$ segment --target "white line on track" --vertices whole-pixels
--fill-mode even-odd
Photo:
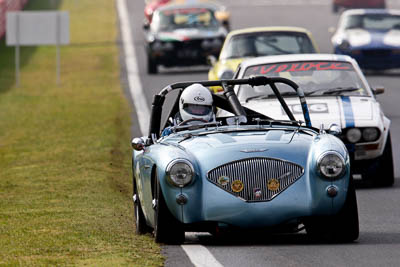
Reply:
[[[141,132],[144,136],[148,134],[149,125],[147,119],[150,113],[150,109],[144,100],[145,98],[142,85],[140,81],[139,72],[137,64],[137,60],[134,47],[132,32],[127,11],[126,0],[116,0],[118,13],[120,21],[122,40],[125,57],[128,80],[128,84],[132,99],[135,106]],[[209,251],[206,247],[199,245],[182,245],[183,249],[189,258],[196,267],[221,267],[224,266],[220,264]]]
[[[145,96],[139,75],[139,72],[132,34],[127,10],[126,1],[124,0],[117,0],[117,8],[120,20],[121,34],[126,64],[127,71],[128,85],[134,105],[135,105],[139,124],[140,131],[144,136],[148,134],[149,124],[147,119],[150,113],[150,110],[145,100]]]
[[[193,264],[197,267],[222,267],[224,266],[215,259],[215,258],[206,247],[199,245],[183,245],[181,246],[186,253]]]

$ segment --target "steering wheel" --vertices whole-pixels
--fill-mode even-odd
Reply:
[[[181,126],[186,124],[190,122],[197,121],[205,123],[207,123],[209,122],[204,119],[200,118],[192,118],[190,119],[185,120],[178,124],[178,126]]]

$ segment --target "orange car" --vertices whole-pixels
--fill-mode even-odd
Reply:
[[[386,8],[386,5],[385,0],[333,0],[332,5],[332,9],[334,13],[338,12],[340,7],[347,8]]]

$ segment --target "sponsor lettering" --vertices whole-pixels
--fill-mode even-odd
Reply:
[[[317,71],[324,70],[352,70],[351,64],[344,62],[304,62],[302,63],[287,63],[281,64],[263,65],[251,67],[246,71],[247,75],[257,75],[261,74],[264,75],[270,73],[291,72],[312,71],[319,70]]]

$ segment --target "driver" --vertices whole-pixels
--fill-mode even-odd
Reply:
[[[187,87],[182,93],[180,97],[179,104],[179,113],[175,117],[175,125],[179,123],[185,122],[185,124],[197,124],[203,122],[210,122],[215,120],[215,115],[213,111],[213,100],[212,95],[209,89],[200,84],[195,83]],[[163,130],[162,135],[163,136],[169,135],[172,131],[171,127],[168,127]]]

